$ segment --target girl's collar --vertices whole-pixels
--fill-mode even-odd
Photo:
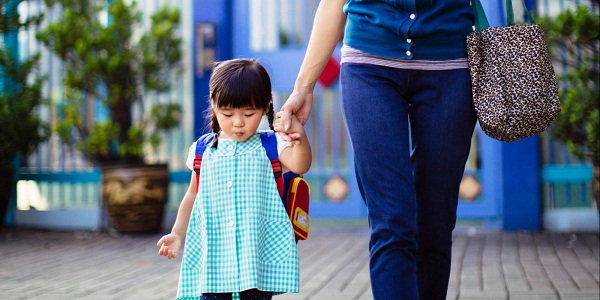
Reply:
[[[232,139],[227,137],[223,137],[221,134],[222,131],[220,131],[218,137],[219,141],[233,141],[231,142],[241,143],[246,142],[250,140],[255,136],[259,134],[259,131],[256,131],[254,134],[244,141],[240,142],[238,142]]]

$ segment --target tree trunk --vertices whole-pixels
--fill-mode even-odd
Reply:
[[[111,118],[117,125],[119,129],[119,134],[118,138],[119,144],[126,142],[129,138],[128,133],[129,128],[133,125],[132,116],[131,105],[132,101],[129,99],[123,98],[118,101],[117,105],[111,106]]]

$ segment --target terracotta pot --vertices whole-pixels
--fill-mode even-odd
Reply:
[[[155,165],[136,164],[132,165],[102,166],[102,198],[107,210],[109,218],[113,228],[122,232],[155,231],[161,228],[163,216],[168,194],[169,176],[168,168],[166,164]]]

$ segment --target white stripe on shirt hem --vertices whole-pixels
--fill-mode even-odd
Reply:
[[[441,61],[423,60],[411,60],[387,58],[375,56],[358,50],[344,44],[341,49],[341,64],[346,63],[369,64],[394,68],[414,70],[424,70],[428,71],[464,69],[469,67],[467,58]]]

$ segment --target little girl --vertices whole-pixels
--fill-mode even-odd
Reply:
[[[267,72],[255,59],[235,59],[219,63],[213,71],[209,82],[211,107],[209,111],[210,126],[215,137],[203,154],[198,184],[193,171],[189,187],[182,201],[171,233],[162,237],[156,245],[160,247],[159,254],[171,258],[176,258],[185,237],[186,242],[182,264],[177,299],[232,299],[233,293],[241,299],[271,299],[274,294],[299,291],[299,260],[292,226],[278,192],[271,163],[266,153],[257,130],[263,116],[267,116],[271,129],[284,130],[279,120],[274,122],[270,77]],[[292,144],[286,142],[277,134],[277,146],[281,163],[293,172],[300,174],[306,173],[310,167],[312,159],[310,146],[301,123],[296,118],[287,133],[301,135],[300,139]],[[190,147],[187,162],[188,167],[192,170],[196,144]]]

